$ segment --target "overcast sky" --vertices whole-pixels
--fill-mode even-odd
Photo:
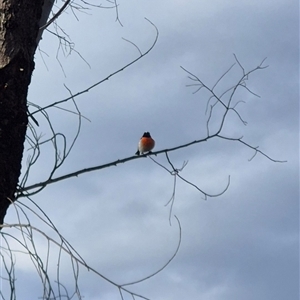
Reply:
[[[247,72],[256,67],[266,58],[264,65],[269,68],[253,72],[246,84],[259,98],[245,91],[238,93],[235,101],[246,101],[237,106],[239,113],[248,123],[245,127],[234,114],[229,114],[224,132],[228,137],[240,138],[261,150],[273,159],[288,162],[276,163],[259,154],[251,161],[254,151],[237,142],[216,139],[168,153],[175,168],[181,168],[184,161],[189,162],[180,175],[210,194],[218,194],[225,188],[230,175],[230,186],[224,195],[206,200],[198,190],[178,179],[170,226],[169,221],[170,206],[165,206],[173,192],[173,177],[148,158],[137,159],[109,168],[85,174],[50,185],[32,198],[47,214],[61,233],[86,261],[89,265],[111,280],[119,284],[135,281],[148,276],[161,268],[173,255],[179,241],[179,229],[174,214],[180,220],[182,235],[181,245],[176,257],[162,272],[150,279],[127,288],[150,299],[157,300],[199,299],[204,300],[297,300],[299,296],[299,10],[297,0],[210,1],[157,0],[119,1],[118,14],[123,26],[115,21],[116,13],[115,9],[100,9],[91,7],[83,12],[67,10],[57,22],[75,44],[75,50],[65,58],[56,36],[46,31],[36,54],[36,64],[27,100],[42,107],[68,97],[69,93],[65,86],[74,94],[89,87],[138,57],[139,53],[133,45],[125,41],[122,37],[133,42],[144,52],[153,44],[156,34],[155,29],[145,18],[154,23],[159,32],[158,41],[152,51],[138,62],[76,99],[79,110],[83,116],[80,135],[67,160],[54,176],[60,176],[80,169],[104,164],[134,155],[138,142],[144,131],[149,131],[156,142],[155,150],[163,150],[206,137],[206,115],[205,110],[209,94],[203,90],[195,94],[196,87],[185,87],[191,83],[181,66],[197,76],[210,88],[235,61],[234,53]],[[30,260],[26,256],[16,255],[17,294],[19,299],[38,299],[44,292]],[[84,299],[116,300],[121,298],[117,288],[91,272],[81,267],[79,277],[79,288]],[[78,115],[50,107],[48,111],[55,130],[65,134],[69,146],[77,130]],[[51,144],[41,147],[42,153],[28,180],[28,185],[47,179],[53,163],[53,152]],[[74,291],[74,281],[70,259],[63,255],[60,279],[70,292]],[[235,84],[242,72],[237,63],[215,91],[219,94]],[[42,114],[35,114],[40,126],[33,125],[44,141],[52,136]],[[49,273],[56,279],[57,249],[51,245]],[[16,211],[11,207],[5,221],[9,223],[17,223]],[[36,244],[42,250],[47,250],[46,240],[37,233]],[[152,157],[169,169],[165,154]],[[41,222],[32,217],[33,226],[42,226]],[[72,102],[61,106],[74,110]],[[24,154],[24,171],[27,158],[31,151]],[[124,293],[124,299],[133,299],[129,294]],[[21,203],[30,204],[27,199],[21,198]],[[50,229],[45,229],[48,234],[55,236]]]

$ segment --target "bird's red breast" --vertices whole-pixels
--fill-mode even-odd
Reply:
[[[147,152],[151,151],[154,147],[155,146],[155,142],[152,138],[149,132],[145,132],[139,142],[138,147],[138,151],[137,149],[136,155],[142,155]]]

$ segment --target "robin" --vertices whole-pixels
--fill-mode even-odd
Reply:
[[[151,152],[155,145],[155,141],[151,138],[151,136],[149,132],[144,132],[143,136],[142,137],[139,142],[138,147],[138,149],[136,153],[134,154],[138,155],[142,155],[146,152]]]

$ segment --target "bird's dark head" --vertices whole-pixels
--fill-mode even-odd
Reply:
[[[144,132],[143,137],[146,137],[150,138],[151,136],[149,132]]]

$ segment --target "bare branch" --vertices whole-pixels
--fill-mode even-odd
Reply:
[[[197,140],[184,144],[171,148],[160,150],[154,152],[148,153],[138,156],[132,156],[121,159],[116,160],[112,162],[92,167],[83,169],[61,176],[54,178],[49,179],[45,181],[28,186],[20,187],[17,191],[18,195],[17,198],[27,196],[26,192],[33,189],[39,188],[43,188],[50,184],[70,178],[77,177],[82,174],[91,172],[118,165],[132,160],[144,158],[148,156],[158,155],[158,154],[170,152],[196,144],[207,141],[210,139],[217,137],[229,140],[238,141],[250,148],[261,154],[270,160],[274,162],[285,162],[287,161],[277,160],[273,159],[260,150],[241,140],[242,139],[237,139],[225,137],[218,134],[214,134],[207,137],[203,139]],[[35,194],[40,190],[28,194],[31,195]],[[225,187],[225,192],[227,189]],[[222,194],[223,192],[219,193]]]
[[[187,147],[194,144],[202,142],[207,140],[207,138],[202,140],[198,140],[182,145],[168,149],[160,150],[158,151],[137,156],[136,155],[117,160],[109,163],[88,168],[82,169],[65,175],[54,178],[49,179],[43,182],[42,182],[25,187],[20,187],[17,191],[18,195],[17,198],[21,197],[28,196],[25,192],[26,192],[33,189],[39,188],[43,188],[50,184],[67,179],[73,177],[77,177],[82,174],[110,167],[120,165],[118,164],[124,163],[131,160],[140,159],[145,157],[173,151],[174,151],[181,148]],[[35,194],[40,191],[39,190],[37,191],[29,194],[31,195]]]
[[[44,25],[40,27],[40,30],[44,30],[46,28],[56,20],[67,7],[70,4],[71,0],[66,0],[63,5],[55,15]]]
[[[243,138],[234,138],[226,137],[218,135],[218,137],[224,139],[234,141],[240,142],[241,143],[249,148],[254,150],[255,151],[254,155],[248,160],[250,161],[255,157],[257,153],[261,154],[262,155],[271,161],[278,163],[285,163],[288,161],[286,160],[277,160],[272,158],[266,154],[262,151],[258,149],[258,145],[257,147],[255,147],[246,142],[241,139]]]
[[[85,89],[81,91],[74,94],[70,97],[68,97],[64,99],[50,104],[31,113],[30,115],[33,115],[37,113],[47,109],[51,107],[57,106],[59,104],[66,102],[79,96],[90,91],[92,89],[104,82],[110,79],[110,78],[123,71],[141,59],[145,56],[153,49],[157,42],[159,34],[159,32],[157,28],[149,19],[145,18],[151,25],[155,28],[156,34],[155,38],[152,44],[148,49],[148,50],[141,54],[135,59],[126,65],[112,73],[103,79],[97,82]],[[135,47],[137,48],[136,44]]]

